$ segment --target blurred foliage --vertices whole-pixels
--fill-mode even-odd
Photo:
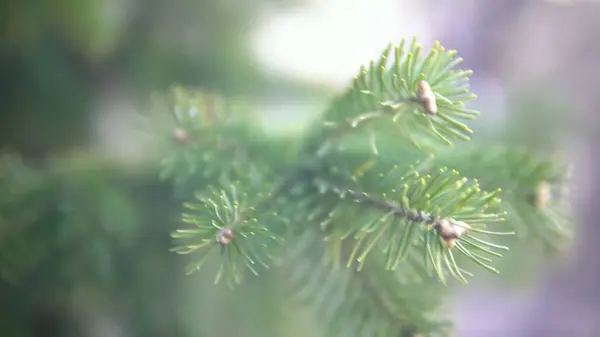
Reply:
[[[470,129],[456,119],[473,119],[477,114],[461,105],[470,98],[465,81],[470,72],[450,72],[460,61],[437,45],[430,56],[438,66],[396,58],[400,72],[386,71],[389,54],[363,68],[350,89],[335,100],[326,116],[334,122],[360,125],[366,119],[383,117],[372,124],[384,131],[375,140],[367,127],[332,147],[336,156],[351,148],[355,156],[308,160],[296,171],[296,159],[308,159],[293,138],[268,138],[254,121],[256,111],[240,105],[233,99],[222,100],[197,92],[220,92],[223,96],[260,95],[274,84],[254,68],[244,40],[262,5],[286,5],[291,1],[205,1],[177,0],[85,1],[61,0],[54,2],[8,0],[0,4],[0,86],[4,93],[0,102],[1,150],[12,149],[23,155],[4,155],[0,164],[0,335],[20,337],[100,335],[149,336],[310,336],[328,333],[358,336],[362,333],[413,337],[417,331],[433,334],[445,332],[448,327],[442,303],[443,286],[431,276],[466,273],[446,256],[448,241],[429,230],[414,239],[428,254],[410,254],[405,268],[387,271],[385,250],[373,250],[359,278],[355,269],[340,268],[340,256],[358,245],[353,236],[342,242],[338,231],[330,231],[329,223],[347,224],[356,219],[381,220],[381,212],[341,207],[342,217],[326,211],[328,206],[345,205],[340,199],[349,191],[330,187],[321,195],[315,193],[320,185],[290,186],[291,193],[264,208],[270,212],[274,209],[301,225],[275,234],[295,239],[288,254],[265,254],[271,261],[256,276],[251,274],[234,290],[212,285],[224,261],[217,250],[201,263],[208,272],[184,276],[186,260],[168,251],[175,244],[169,234],[180,224],[183,202],[193,200],[194,192],[210,185],[218,186],[210,196],[200,193],[197,201],[213,206],[216,200],[224,221],[218,229],[209,219],[194,240],[214,240],[229,220],[240,220],[231,201],[242,200],[251,208],[264,205],[251,198],[262,190],[242,199],[223,177],[249,178],[268,192],[279,192],[280,176],[314,182],[333,173],[344,183],[356,183],[354,172],[332,172],[335,163],[355,169],[377,154],[386,159],[379,168],[391,168],[394,162],[410,163],[423,158],[418,148],[398,148],[399,138],[410,143],[413,130],[399,129],[394,115],[401,110],[411,112],[411,126],[421,133],[414,145],[437,141],[466,139]],[[453,196],[457,204],[481,189],[506,188],[506,204],[523,206],[508,222],[523,235],[527,255],[534,249],[527,236],[544,237],[552,227],[541,226],[549,219],[562,220],[555,228],[565,228],[566,220],[551,208],[562,200],[552,198],[542,209],[531,204],[540,182],[560,183],[551,170],[517,170],[526,164],[508,153],[460,147],[464,152],[450,150],[431,163],[430,170],[394,178],[432,182],[435,170],[448,165],[477,180],[471,185],[435,186],[439,194],[427,195],[421,186],[411,192],[412,205],[436,206],[436,195]],[[180,83],[198,90],[186,91],[176,86],[170,95],[157,95],[148,111],[152,138],[145,138],[163,161],[160,171],[145,161],[129,168],[89,151],[91,109],[100,91],[122,82],[143,98],[147,92]],[[413,96],[426,69],[442,111],[432,118]],[[251,237],[263,228],[280,229],[258,215],[257,222],[233,234]],[[238,257],[239,267],[254,267],[259,261],[246,248]],[[320,146],[324,129],[316,122],[310,139]],[[212,104],[220,123],[207,124],[207,103]],[[346,107],[385,107],[386,116]],[[299,304],[315,307],[316,318],[298,308]],[[419,46],[413,43],[408,49],[417,60]],[[481,259],[468,254],[457,265]],[[207,219],[197,215],[185,215],[189,222]],[[377,229],[347,226],[355,233]],[[540,109],[539,100],[532,99],[530,109]],[[319,215],[325,226],[314,226]],[[368,171],[366,176],[377,177],[377,171]],[[159,175],[175,185],[159,181]],[[486,164],[475,168],[473,161]]]
[[[511,236],[517,231],[526,246],[539,239],[550,247],[569,240],[572,221],[564,204],[550,192],[552,185],[563,186],[566,177],[557,160],[515,148],[505,141],[499,148],[483,142],[470,146],[452,143],[449,139],[469,140],[470,128],[458,120],[472,120],[480,113],[466,108],[463,102],[474,97],[468,90],[468,72],[454,69],[462,60],[436,43],[432,50],[419,57],[422,48],[413,38],[408,47],[389,45],[378,60],[361,69],[353,82],[305,132],[281,139],[263,132],[247,106],[223,103],[220,98],[192,89],[174,88],[172,106],[147,115],[149,121],[162,120],[171,114],[175,123],[157,122],[150,133],[161,139],[171,135],[162,164],[163,178],[172,181],[181,195],[197,195],[195,202],[183,204],[194,212],[183,211],[181,227],[171,234],[178,241],[173,251],[190,255],[188,273],[201,265],[205,275],[216,275],[216,283],[226,274],[231,280],[228,284],[240,283],[243,269],[261,277],[255,266],[270,267],[265,256],[283,266],[289,279],[281,279],[283,288],[293,287],[295,297],[317,309],[326,336],[415,336],[446,336],[448,332],[440,307],[449,288],[434,294],[441,285],[453,286],[455,280],[465,283],[478,272],[465,266],[470,263],[498,274],[494,258],[502,257],[515,238],[502,246],[494,236]],[[285,240],[283,251],[299,249],[302,253],[287,256],[268,252],[274,241]],[[290,223],[288,235],[279,236],[281,221],[267,221],[274,214]],[[502,203],[498,196],[505,187],[508,196]],[[463,178],[457,167],[475,179]],[[211,268],[203,268],[212,261],[220,261]],[[421,295],[428,290],[432,298]],[[433,146],[436,139],[443,146]]]
[[[126,314],[124,326],[136,335],[151,336],[199,335],[195,331],[187,333],[179,326],[175,306],[180,260],[167,251],[171,246],[168,224],[173,222],[177,208],[169,188],[156,180],[157,172],[120,167],[109,159],[99,161],[91,154],[82,153],[53,161],[56,155],[88,146],[92,134],[90,121],[99,92],[122,81],[145,97],[149,90],[162,89],[176,82],[233,93],[264,89],[266,81],[254,68],[244,40],[263,1],[200,1],[180,0],[165,2],[151,0],[113,1],[7,1],[0,3],[0,87],[3,93],[0,103],[0,149],[13,149],[24,157],[3,157],[0,199],[0,260],[2,264],[0,288],[0,336],[40,336],[91,335],[97,315],[111,318]],[[286,1],[273,1],[276,6]]]
[[[88,144],[91,132],[90,117],[98,92],[116,85],[131,88],[144,98],[149,90],[162,90],[174,82],[218,90],[226,94],[262,91],[270,82],[253,65],[246,42],[262,5],[283,5],[285,1],[266,0],[244,1],[210,1],[178,0],[166,2],[153,0],[91,0],[25,1],[7,0],[0,4],[0,85],[3,93],[0,103],[0,127],[0,143],[31,155],[42,156],[49,151],[69,149],[74,144]]]
[[[178,263],[164,254],[157,255],[156,247],[169,248],[168,229],[163,226],[174,216],[169,210],[178,208],[170,202],[168,188],[155,182],[156,171],[143,171],[133,174],[98,160],[90,162],[85,154],[82,159],[86,165],[77,165],[81,160],[60,161],[60,165],[49,164],[35,169],[24,167],[16,156],[4,157],[0,182],[3,191],[0,253],[3,268],[0,289],[2,320],[2,332],[12,336],[66,335],[62,329],[76,330],[86,327],[78,326],[85,317],[78,316],[84,312],[74,311],[73,302],[77,302],[80,289],[85,289],[83,293],[86,310],[96,305],[95,294],[113,294],[114,297],[104,298],[103,302],[116,308],[123,305],[135,312],[142,314],[148,292],[154,290],[156,301],[166,293],[158,290],[164,282],[173,282],[173,277],[163,273]],[[139,326],[153,333],[161,333],[146,322]],[[147,263],[152,263],[152,269],[144,271]]]

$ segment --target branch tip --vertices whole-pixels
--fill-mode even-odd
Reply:
[[[437,107],[436,98],[428,82],[423,80],[419,80],[417,87],[417,99],[422,105],[426,113],[430,115],[436,115],[438,109]]]
[[[439,233],[447,244],[448,244],[449,248],[453,248],[455,246],[456,240],[465,234],[468,234],[472,229],[469,225],[461,221],[457,221],[453,219],[441,219],[436,221],[434,226],[435,230]]]
[[[217,242],[218,242],[222,245],[226,245],[230,244],[234,237],[234,234],[232,230],[228,228],[224,228],[220,230],[219,230],[216,237]]]
[[[186,144],[189,140],[189,136],[188,132],[183,128],[181,127],[177,127],[172,131],[172,136],[174,140],[181,144]]]

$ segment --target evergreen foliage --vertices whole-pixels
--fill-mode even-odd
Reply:
[[[360,68],[350,86],[302,133],[279,138],[266,133],[257,121],[257,113],[239,100],[189,88],[175,87],[166,95],[156,95],[143,119],[146,135],[161,157],[159,177],[170,183],[181,208],[180,218],[172,232],[172,249],[187,265],[182,272],[211,274],[215,282],[236,286],[251,275],[262,276],[274,270],[282,274],[286,293],[318,312],[328,336],[445,336],[451,334],[451,323],[443,312],[445,297],[456,284],[462,284],[484,271],[499,272],[495,259],[507,254],[511,245],[538,239],[548,247],[563,249],[574,227],[564,189],[569,173],[559,158],[552,158],[501,144],[493,145],[471,140],[472,129],[466,124],[480,114],[464,105],[476,96],[469,91],[470,71],[457,68],[463,60],[437,43],[426,52],[416,38],[387,46],[379,58]],[[0,186],[5,192],[0,200],[0,278],[15,285],[45,256],[60,249],[60,244],[70,245],[91,232],[100,233],[98,241],[84,240],[78,244],[85,252],[128,239],[130,219],[111,219],[120,226],[107,229],[101,220],[121,212],[101,201],[114,199],[110,174],[102,179],[83,179],[81,171],[55,165],[43,170],[31,170],[11,156],[0,164]],[[53,216],[61,226],[41,229],[34,222]],[[15,213],[16,205],[31,204],[41,214]],[[98,209],[85,209],[86,201]],[[46,239],[40,241],[40,229]]]
[[[219,107],[204,102],[214,96],[180,88],[171,108],[176,112],[177,122],[185,137],[177,137],[162,165],[165,178],[170,178],[189,196],[200,191],[199,203],[187,204],[181,221],[188,225],[172,232],[178,246],[173,250],[184,255],[202,249],[201,257],[190,257],[190,267],[198,269],[211,251],[220,253],[222,262],[217,272],[216,282],[228,270],[230,285],[241,281],[246,270],[258,275],[257,266],[269,267],[274,259],[289,275],[289,287],[298,298],[315,306],[332,336],[388,336],[445,335],[450,331],[440,312],[444,290],[455,280],[464,283],[481,269],[499,273],[492,259],[500,257],[510,248],[497,242],[496,237],[519,235],[508,243],[522,239],[541,239],[550,246],[568,240],[571,227],[567,205],[548,187],[565,185],[566,173],[557,162],[516,149],[483,145],[475,147],[466,144],[473,132],[465,123],[480,114],[464,104],[476,97],[468,90],[470,71],[456,68],[463,60],[437,43],[426,52],[416,39],[385,47],[380,58],[361,68],[351,84],[305,132],[293,139],[277,139],[263,133],[252,120],[255,112],[225,104]]]

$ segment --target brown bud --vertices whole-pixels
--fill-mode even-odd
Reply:
[[[183,128],[179,127],[178,127],[173,130],[173,134],[172,135],[175,140],[180,143],[184,144],[188,142],[189,138],[188,132]]]
[[[437,112],[437,107],[436,98],[429,84],[426,81],[422,80],[418,82],[417,93],[417,99],[422,105],[426,113],[434,116]]]
[[[545,207],[548,202],[551,198],[551,188],[550,184],[546,181],[540,181],[536,189],[535,195],[534,198],[534,206],[538,208],[542,208]]]
[[[452,219],[448,220],[446,219],[442,219],[436,222],[435,227],[436,231],[440,234],[449,247],[450,248],[454,248],[457,239],[463,235],[471,231],[471,227],[467,224],[461,221],[457,221]]]
[[[227,245],[233,240],[234,234],[232,230],[228,228],[224,228],[218,231],[216,238],[217,240],[221,245]]]

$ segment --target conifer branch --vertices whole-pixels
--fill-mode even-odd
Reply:
[[[465,258],[493,272],[499,271],[490,265],[490,259],[472,251],[472,249],[493,256],[502,257],[495,249],[507,250],[509,248],[487,241],[481,235],[514,235],[512,231],[502,232],[488,230],[487,224],[503,221],[503,213],[494,212],[493,208],[500,203],[499,189],[491,193],[481,191],[476,180],[470,183],[457,172],[445,168],[427,173],[413,165],[404,169],[397,165],[384,174],[376,167],[365,168],[365,164],[354,166],[350,164],[343,171],[334,166],[329,169],[330,174],[319,177],[314,182],[322,194],[331,198],[328,208],[321,209],[322,217],[321,223],[329,232],[328,237],[355,240],[355,245],[347,260],[348,267],[356,261],[358,270],[363,268],[368,255],[377,248],[386,254],[385,265],[387,270],[396,270],[411,252],[422,255],[427,269],[441,281],[446,284],[446,277],[450,275],[462,282],[467,283],[465,276],[471,274],[460,267],[452,251],[456,251]],[[331,158],[336,162],[341,162],[342,158]],[[325,204],[320,200],[315,203]]]
[[[272,195],[259,192],[250,195],[238,181],[219,187],[209,187],[207,193],[200,193],[196,195],[196,201],[184,204],[187,212],[182,215],[182,222],[189,225],[190,229],[178,229],[172,233],[172,237],[180,244],[170,250],[179,254],[191,254],[195,256],[186,268],[188,274],[200,270],[210,253],[219,247],[222,258],[219,269],[215,279],[215,284],[225,277],[229,286],[240,283],[244,268],[258,276],[257,266],[268,268],[273,257],[270,251],[272,243],[281,243],[284,239],[276,232],[280,232],[287,222],[271,209],[265,208],[265,201],[272,200]]]
[[[504,202],[503,207],[507,214],[507,225],[512,227],[517,233],[520,240],[540,240],[549,248],[563,250],[572,240],[574,220],[568,198],[569,175],[570,165],[564,165],[562,159],[538,155],[525,149],[517,149],[488,144],[478,146],[452,151],[446,155],[438,156],[437,161],[441,163],[454,162],[464,172],[471,176],[478,177],[484,187],[491,188],[503,187]],[[474,162],[478,165],[465,165]]]
[[[204,190],[192,203],[186,203],[182,221],[191,227],[174,231],[172,235],[179,245],[172,250],[180,254],[195,254],[187,268],[188,273],[201,269],[210,254],[220,249],[222,258],[215,282],[225,277],[230,285],[239,282],[243,269],[258,275],[256,264],[268,268],[273,260],[273,243],[282,243],[281,229],[288,223],[296,224],[286,234],[286,247],[309,242],[289,263],[291,277],[299,296],[319,302],[331,329],[343,336],[407,336],[417,332],[427,334],[441,331],[439,322],[428,319],[426,312],[440,304],[439,298],[424,300],[423,295],[452,278],[464,283],[473,275],[463,267],[469,262],[496,273],[491,257],[501,257],[508,247],[495,243],[490,237],[515,234],[513,225],[506,230],[504,220],[522,212],[513,210],[511,206],[527,204],[549,214],[547,204],[553,201],[550,179],[542,164],[517,171],[517,177],[526,179],[536,191],[533,198],[522,199],[522,184],[513,185],[514,174],[506,174],[506,165],[481,175],[473,173],[482,167],[482,161],[469,156],[449,158],[448,163],[435,157],[408,167],[408,152],[402,150],[397,141],[400,137],[420,150],[432,153],[438,145],[449,146],[460,140],[468,141],[473,131],[464,122],[476,118],[480,112],[466,108],[464,103],[476,97],[469,90],[470,71],[456,69],[462,61],[454,51],[447,51],[437,42],[427,54],[415,39],[386,47],[379,58],[362,67],[349,88],[330,105],[316,125],[298,140],[302,144],[300,153],[289,150],[295,148],[271,138],[259,137],[252,119],[223,106],[195,102],[189,94],[181,94],[173,114],[176,129],[163,134],[175,138],[176,144],[162,164],[164,177],[177,179],[175,183],[188,189]],[[508,203],[500,203],[500,187],[508,191]],[[353,147],[344,141],[352,136],[362,144]],[[468,179],[449,167],[460,168],[462,173],[483,180]],[[485,179],[488,175],[500,177],[500,182]],[[325,265],[316,266],[314,261],[324,259]],[[332,304],[325,303],[325,295],[333,300]],[[380,150],[380,142],[390,146]],[[361,153],[366,144],[370,150]]]
[[[315,309],[321,322],[326,326],[329,335],[350,337],[366,335],[370,336],[391,337],[401,336],[412,337],[419,333],[427,335],[445,334],[451,325],[434,310],[440,305],[442,288],[430,283],[407,281],[421,275],[425,276],[424,272],[409,267],[387,273],[380,265],[374,265],[360,272],[340,267],[339,255],[331,250],[331,242],[323,241],[322,233],[313,228],[302,233],[284,260],[285,281],[289,284],[290,294],[302,304]],[[344,242],[339,245],[345,255],[352,249],[352,245]],[[323,262],[319,263],[319,256]]]
[[[387,213],[398,218],[402,218],[410,222],[421,223],[427,226],[431,226],[442,238],[448,245],[449,248],[454,248],[456,240],[464,234],[470,233],[472,229],[469,225],[462,221],[458,221],[451,218],[442,218],[420,211],[403,207],[403,205],[368,195],[367,193],[348,190],[346,191],[355,202],[360,203],[378,208]]]
[[[377,61],[371,61],[368,66],[363,66],[347,91],[334,101],[324,115],[323,126],[312,136],[322,140],[315,153],[322,155],[345,135],[369,123],[382,121],[394,123],[398,128],[398,136],[408,139],[417,148],[422,149],[427,139],[436,140],[446,145],[452,145],[455,140],[469,140],[472,130],[460,120],[471,120],[477,117],[479,112],[465,108],[464,103],[475,98],[468,90],[468,81],[472,71],[454,70],[463,60],[456,57],[456,51],[447,51],[437,41],[426,56],[422,51],[422,47],[414,37],[409,45],[405,39],[398,45],[389,44]]]
[[[233,99],[226,99],[214,94],[198,93],[184,88],[176,87],[172,89],[172,99],[164,99],[156,98],[154,106],[151,110],[143,129],[150,135],[158,134],[159,141],[155,146],[163,151],[164,155],[160,160],[160,179],[173,181],[178,196],[185,198],[215,181],[226,179],[231,180],[261,177],[266,170],[276,170],[287,165],[288,160],[294,152],[290,151],[291,145],[286,141],[273,142],[259,126],[254,117],[254,111],[249,110],[247,106]],[[272,158],[277,158],[276,162],[271,161],[265,166],[265,162]],[[170,117],[165,111],[170,112]]]

